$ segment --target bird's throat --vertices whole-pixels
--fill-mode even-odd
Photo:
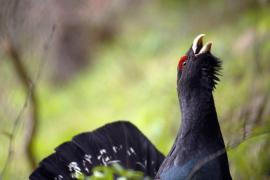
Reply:
[[[213,96],[211,92],[207,92],[204,90],[197,89],[199,90],[188,91],[186,92],[180,92],[180,97],[179,99],[181,108],[182,120],[177,140],[180,143],[188,143],[187,147],[194,148],[197,143],[204,142],[211,142],[219,139],[221,134],[216,112]],[[193,146],[192,142],[196,143],[194,144]]]

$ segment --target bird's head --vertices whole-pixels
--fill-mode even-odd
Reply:
[[[204,34],[200,34],[195,38],[191,47],[184,56],[180,58],[177,69],[178,72],[177,77],[177,86],[178,90],[185,90],[189,91],[193,89],[204,89],[210,92],[215,88],[215,86],[219,80],[218,75],[221,68],[221,63],[216,57],[211,54],[211,50],[212,42],[208,42],[204,46],[203,41]]]

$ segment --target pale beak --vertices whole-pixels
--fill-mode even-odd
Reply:
[[[206,53],[206,52],[210,52],[211,50],[212,42],[208,42],[207,44],[203,46],[204,47],[200,50],[199,54]]]
[[[204,45],[203,44],[203,38],[205,35],[206,34],[201,34],[199,35],[195,38],[193,42],[192,49],[195,55],[196,56],[203,53],[211,52],[212,42],[209,42]]]
[[[195,38],[193,42],[192,49],[195,55],[199,52],[200,48],[202,48],[203,44],[203,38],[205,35],[206,34],[201,34],[199,35]]]

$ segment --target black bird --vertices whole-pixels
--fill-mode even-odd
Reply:
[[[84,133],[76,136],[69,142],[64,143],[57,148],[55,153],[42,160],[39,166],[30,176],[30,180],[61,179],[76,179],[76,174],[81,173],[87,175],[91,175],[91,169],[96,166],[103,165],[107,166],[117,162],[124,167],[130,169],[142,171],[145,175],[156,179],[169,180],[200,179],[200,180],[209,179],[226,180],[231,179],[227,156],[222,136],[217,118],[212,92],[216,84],[219,80],[217,76],[221,66],[221,62],[210,53],[212,43],[207,43],[204,47],[202,40],[204,35],[200,35],[195,38],[192,46],[186,54],[180,60],[178,66],[177,89],[182,115],[182,124],[173,146],[168,156],[165,158],[135,126],[128,122],[122,121],[108,124],[92,132]]]
[[[156,179],[173,180],[195,179],[206,180],[210,179],[221,180],[227,180],[231,179],[226,151],[218,121],[212,92],[219,80],[218,75],[221,68],[221,62],[214,56],[210,53],[212,43],[208,43],[203,46],[203,41],[204,33],[195,38],[192,46],[185,55],[180,60],[178,66],[177,89],[182,115],[182,120],[181,127],[176,138],[173,146],[170,152],[162,164],[156,176]]]

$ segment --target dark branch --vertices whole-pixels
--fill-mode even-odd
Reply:
[[[9,42],[7,42],[6,48],[6,52],[12,62],[18,77],[20,80],[28,96],[25,103],[24,110],[27,105],[28,101],[30,101],[31,111],[31,116],[29,120],[28,129],[27,133],[28,133],[25,144],[27,145],[25,147],[26,151],[26,155],[31,167],[35,168],[37,164],[36,161],[33,150],[33,138],[34,138],[37,131],[37,125],[39,117],[39,113],[38,110],[39,110],[37,97],[35,89],[35,85],[32,81],[28,72],[27,71],[26,67],[23,65],[22,60],[16,48]],[[19,119],[15,124],[13,130],[12,137],[14,132],[15,133]]]

